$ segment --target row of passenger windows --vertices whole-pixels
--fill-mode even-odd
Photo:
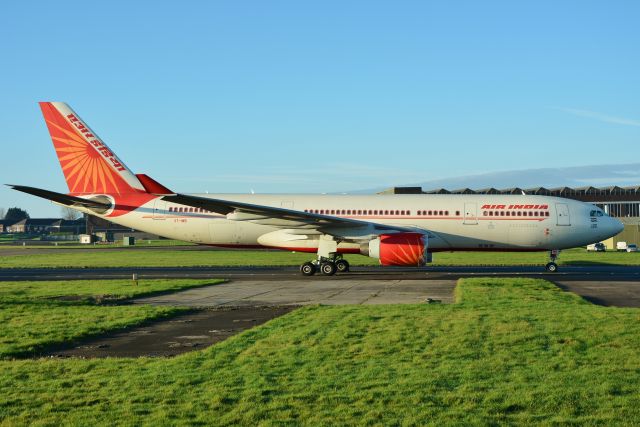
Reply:
[[[187,207],[169,207],[168,211],[170,212],[189,213],[213,213],[212,211],[201,208]]]
[[[305,209],[304,212],[309,213],[332,215],[391,215],[406,216],[411,215],[411,210],[358,210],[310,209]],[[483,216],[520,216],[543,217],[549,217],[549,211],[483,211]],[[201,208],[187,207],[169,207],[168,212],[189,213],[213,213],[212,211]],[[449,210],[417,210],[417,216],[449,216]],[[456,216],[460,216],[460,211],[455,211]]]
[[[543,217],[549,217],[549,211],[542,211],[538,212],[534,211],[483,211],[483,216],[520,216]]]
[[[328,215],[381,215],[408,216],[412,214],[410,210],[378,210],[334,209],[305,209],[304,212],[317,214]],[[419,216],[449,216],[449,210],[419,210],[415,213]],[[456,211],[456,216],[460,215],[460,211]]]
[[[336,209],[305,209],[304,212],[317,214],[336,215],[411,215],[411,211],[407,210],[366,210]]]
[[[449,211],[447,210],[444,211],[440,210],[418,210],[417,213],[418,216],[449,216]],[[460,211],[455,211],[455,216],[459,216],[460,215]]]

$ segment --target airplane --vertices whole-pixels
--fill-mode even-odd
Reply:
[[[562,198],[531,195],[454,195],[448,194],[394,195],[307,195],[285,194],[185,194],[172,191],[145,174],[134,174],[124,163],[66,103],[41,101],[40,106],[68,187],[68,194],[20,185],[9,185],[14,189],[135,229],[173,239],[226,248],[276,249],[313,253],[314,257],[300,266],[301,275],[347,273],[350,267],[343,254],[359,254],[378,259],[382,266],[422,266],[431,261],[433,252],[448,251],[549,251],[550,260],[545,267],[548,272],[558,271],[556,260],[560,250],[599,242],[623,231],[623,224],[594,205]]]

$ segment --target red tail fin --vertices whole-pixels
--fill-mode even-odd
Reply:
[[[67,104],[58,102],[41,102],[40,105],[69,189],[70,193],[113,194],[120,194],[146,191],[138,179],[107,146],[79,117]]]

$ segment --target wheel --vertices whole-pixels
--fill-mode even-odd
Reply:
[[[342,259],[335,261],[335,265],[338,273],[344,273],[348,272],[350,267],[348,262],[346,260]]]
[[[320,266],[320,271],[325,275],[329,275],[327,276],[333,275],[336,273],[337,269],[335,264],[330,262],[325,262],[327,263],[322,263]]]
[[[552,273],[557,271],[558,267],[558,265],[554,262],[548,262],[550,263],[546,264],[545,268],[547,271]]]
[[[316,272],[316,267],[313,263],[309,262],[305,262],[307,263],[302,264],[300,268],[300,272],[305,276],[311,276],[315,274]]]

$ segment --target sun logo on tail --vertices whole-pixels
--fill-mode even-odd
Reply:
[[[58,130],[63,136],[51,136],[64,173],[72,193],[100,192],[105,193],[110,188],[120,193],[114,172],[105,162],[101,154],[89,145],[87,141],[76,132],[68,130],[51,121],[47,120],[48,125]]]

